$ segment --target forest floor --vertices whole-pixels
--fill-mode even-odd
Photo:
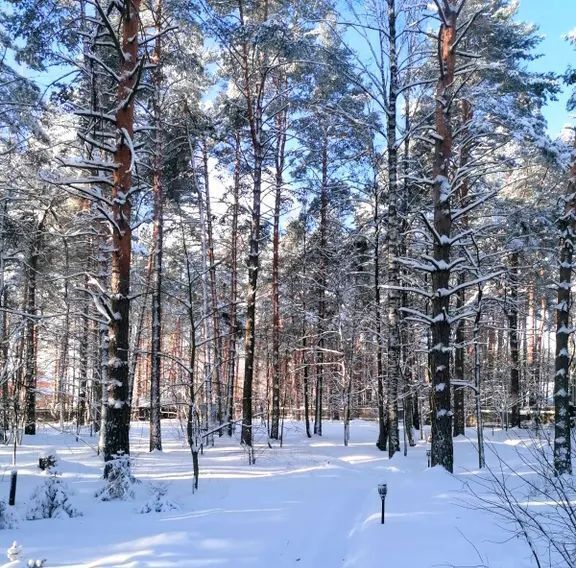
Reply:
[[[163,425],[164,451],[149,453],[147,424],[134,422],[131,433],[134,475],[139,479],[134,500],[102,503],[93,496],[101,484],[102,463],[94,451],[95,439],[86,436],[83,443],[44,424],[35,437],[26,436],[17,456],[18,478],[17,510],[24,519],[32,490],[46,477],[37,467],[39,455],[47,444],[57,449],[61,474],[73,490],[72,501],[84,515],[73,519],[22,520],[17,528],[0,531],[0,555],[15,540],[24,547],[23,558],[47,558],[47,567],[174,568],[200,567],[309,568],[407,568],[458,567],[531,568],[530,551],[521,538],[511,537],[510,529],[472,500],[465,483],[478,477],[474,430],[455,440],[455,472],[453,476],[438,468],[427,468],[425,440],[390,459],[375,447],[377,424],[355,420],[351,426],[351,439],[347,448],[342,444],[343,428],[340,422],[325,422],[323,437],[306,438],[302,423],[286,422],[283,447],[269,447],[262,432],[254,466],[247,465],[247,455],[234,439],[216,437],[214,447],[205,448],[201,461],[200,489],[193,495],[191,457],[178,422],[164,421]],[[494,451],[513,465],[523,463],[519,433],[486,430],[488,463],[498,463]],[[168,489],[166,498],[179,506],[172,512],[138,514],[153,485],[164,482]],[[8,498],[11,464],[11,447],[0,447],[0,496]],[[378,484],[387,483],[386,522],[381,526]]]

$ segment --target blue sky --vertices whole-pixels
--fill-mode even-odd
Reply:
[[[539,25],[540,33],[546,37],[540,46],[541,58],[531,64],[534,70],[547,71],[553,71],[557,73],[563,73],[569,65],[576,66],[576,50],[569,45],[561,36],[576,28],[576,0],[520,0],[519,19]],[[566,109],[567,93],[565,92],[557,101],[549,104],[544,113],[548,121],[550,135],[554,137],[558,135],[563,127],[571,119]]]

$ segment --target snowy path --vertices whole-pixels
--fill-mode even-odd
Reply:
[[[132,430],[136,477],[142,480],[136,502],[100,503],[92,497],[100,484],[101,462],[86,445],[77,444],[72,437],[45,430],[35,439],[27,438],[19,454],[18,508],[24,513],[27,498],[40,478],[35,464],[43,443],[58,447],[64,476],[76,490],[75,502],[85,515],[79,519],[23,521],[19,529],[0,531],[0,550],[5,550],[14,539],[22,543],[30,557],[46,557],[53,567],[175,568],[226,567],[277,568],[416,568],[487,565],[493,568],[530,568],[526,549],[520,541],[503,543],[508,537],[488,514],[461,506],[465,499],[461,482],[475,466],[474,447],[465,439],[457,441],[456,460],[465,466],[453,477],[437,468],[427,470],[424,442],[391,460],[375,448],[376,425],[358,421],[352,424],[352,439],[348,448],[341,445],[342,425],[328,422],[323,438],[305,439],[300,423],[287,427],[285,447],[269,449],[262,443],[255,466],[248,466],[242,449],[223,437],[201,457],[200,492],[191,495],[191,457],[176,428],[165,427],[165,452],[147,453],[147,427],[137,422]],[[169,483],[169,497],[179,505],[179,511],[142,515],[134,512],[145,497],[150,481]],[[389,485],[385,526],[380,525],[380,503],[376,488],[383,481]],[[9,471],[9,448],[1,448],[0,459],[4,470]],[[0,493],[8,495],[8,474],[0,480]],[[503,440],[501,448],[511,449]]]

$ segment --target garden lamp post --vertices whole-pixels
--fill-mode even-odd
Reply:
[[[385,483],[383,484],[379,484],[378,486],[378,490],[381,500],[381,524],[385,524],[385,501],[387,493],[387,484]]]

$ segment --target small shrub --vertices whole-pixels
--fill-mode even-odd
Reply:
[[[155,512],[157,513],[178,510],[178,506],[167,497],[168,486],[164,484],[155,484],[151,486],[151,496],[142,506],[138,511],[139,513],[144,514]]]
[[[44,480],[34,491],[30,499],[30,503],[25,517],[29,520],[35,520],[51,518],[71,518],[80,516],[83,514],[71,504],[70,497],[71,492],[67,483],[61,479],[54,468],[48,469],[48,475]]]
[[[96,493],[96,497],[104,501],[133,499],[135,495],[134,492],[134,486],[137,481],[131,473],[129,456],[122,455],[106,463],[105,468],[105,473],[106,477],[104,487]]]

